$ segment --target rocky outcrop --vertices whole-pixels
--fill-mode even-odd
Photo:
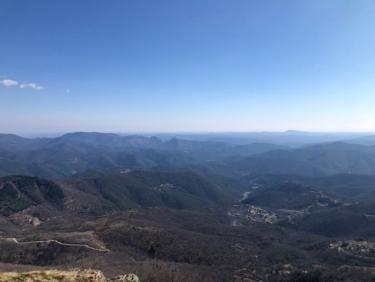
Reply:
[[[101,271],[93,270],[75,270],[67,271],[51,270],[46,271],[22,272],[16,272],[0,273],[0,282],[33,282],[39,281],[54,282],[58,281],[65,282],[77,282],[75,281],[84,282],[140,282],[138,276],[134,274],[128,274],[122,275],[112,279],[105,277]]]

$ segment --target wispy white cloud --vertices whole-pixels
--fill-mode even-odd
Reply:
[[[0,85],[4,86],[5,87],[11,87],[18,86],[19,84],[19,82],[14,80],[8,79],[4,79],[0,81]]]
[[[15,87],[23,89],[31,89],[37,91],[39,91],[45,89],[45,87],[40,85],[36,83],[21,83],[15,80],[9,79],[4,79],[0,80],[0,85],[1,85],[8,88],[13,87]]]
[[[18,86],[22,89],[29,88],[34,90],[39,91],[44,89],[44,87],[35,83],[23,83]]]

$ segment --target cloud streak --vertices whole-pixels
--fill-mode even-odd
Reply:
[[[20,84],[17,81],[9,79],[3,79],[5,80],[1,80],[0,83],[2,85],[5,87],[9,87],[7,88],[17,86]]]
[[[35,83],[22,83],[24,84],[20,84],[19,87],[20,88],[22,89],[29,88],[37,91],[45,89],[44,88],[44,87]]]
[[[31,89],[35,91],[40,91],[46,88],[36,83],[21,83],[15,80],[9,79],[2,79],[4,80],[0,80],[0,85],[1,85],[8,88],[15,87],[22,89]]]

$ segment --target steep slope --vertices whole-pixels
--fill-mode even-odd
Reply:
[[[63,203],[64,196],[63,192],[59,186],[52,182],[37,178],[21,176],[9,176],[0,178],[0,214],[8,216],[34,206],[45,204],[61,208]]]

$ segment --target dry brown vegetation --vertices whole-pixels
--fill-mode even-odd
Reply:
[[[46,281],[51,282],[107,282],[111,281],[134,282],[140,282],[137,276],[133,274],[129,274],[123,275],[113,279],[107,278],[104,275],[101,271],[93,270],[72,270],[68,271],[52,270],[48,270],[46,271],[20,272],[14,272],[0,273],[0,282],[42,282]]]

